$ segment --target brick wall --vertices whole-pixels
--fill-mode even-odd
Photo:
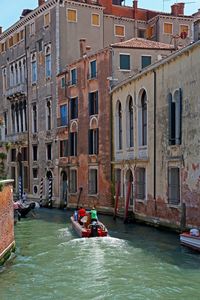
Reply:
[[[9,249],[9,245],[10,247],[14,242],[14,227],[13,206],[13,198],[12,185],[7,183],[6,183],[3,189],[0,193],[0,260],[6,249]]]

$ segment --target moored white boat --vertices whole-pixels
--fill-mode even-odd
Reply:
[[[200,251],[200,235],[195,235],[191,234],[191,232],[186,233],[185,231],[184,233],[180,234],[180,240],[181,244],[195,250]]]

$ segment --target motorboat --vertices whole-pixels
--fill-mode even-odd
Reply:
[[[185,246],[194,250],[200,251],[200,234],[198,229],[192,229],[188,232],[184,232],[181,234],[180,235],[180,243]]]
[[[88,238],[93,237],[105,237],[109,234],[108,233],[107,229],[102,222],[98,221],[92,221],[90,224],[86,225],[86,222],[82,222],[82,225],[77,221],[74,219],[74,216],[71,216],[71,221],[73,229],[74,229],[79,236],[80,237]]]

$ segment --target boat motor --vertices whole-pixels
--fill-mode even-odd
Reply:
[[[94,220],[91,224],[91,237],[97,237],[98,235],[98,223],[95,221]]]

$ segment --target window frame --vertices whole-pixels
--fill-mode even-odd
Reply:
[[[125,72],[130,72],[131,70],[131,57],[130,53],[119,53],[119,70]],[[125,56],[129,57],[129,69],[127,69],[121,68],[121,59],[123,55],[125,58]]]
[[[163,25],[163,34],[168,35],[173,35],[173,23],[169,22],[164,22]],[[171,33],[167,32],[165,32],[165,25],[171,25]]]
[[[114,25],[114,35],[117,37],[125,37],[125,25],[115,24]],[[120,35],[116,33],[116,28],[119,27],[123,28],[123,35]]]
[[[44,15],[44,28],[48,28],[49,27],[51,22],[51,18],[50,11],[48,13],[47,11]],[[46,18],[48,15],[48,22],[46,22]]]
[[[94,196],[98,195],[98,168],[96,167],[90,167],[88,171],[88,195]],[[90,174],[94,172],[95,172],[95,174]]]
[[[167,185],[168,191],[168,204],[173,206],[179,206],[181,203],[181,180],[180,176],[181,176],[180,168],[176,166],[169,166],[168,169],[168,187]],[[170,171],[174,170],[173,169],[178,171],[177,178],[177,185],[175,180],[172,179],[174,178],[171,173],[171,180],[170,177]],[[174,191],[177,195],[178,196],[177,199],[172,199],[172,197],[173,189],[177,189],[176,188],[178,189]]]
[[[91,13],[91,25],[95,27],[100,27],[100,14],[95,13]],[[93,23],[93,16],[98,16],[98,24]]]
[[[145,201],[146,199],[146,195],[147,179],[146,168],[144,167],[139,167],[139,165],[136,169],[135,187],[136,193],[136,199],[140,201]],[[144,171],[143,172],[142,174],[139,174],[140,171]],[[143,178],[141,180],[141,176],[139,175],[142,175]],[[142,192],[140,191],[139,186],[142,190]]]
[[[70,23],[77,23],[78,20],[77,9],[69,8],[67,8],[67,14],[66,12],[67,17],[67,21]],[[69,11],[74,11],[76,16],[75,20],[70,20],[69,17]]]
[[[69,184],[70,182],[69,186],[70,194],[76,194],[78,190],[77,188],[78,186],[78,174],[77,169],[70,169],[70,179]],[[76,175],[73,175],[74,174]]]
[[[152,64],[152,55],[141,55],[141,69],[143,69],[147,67]],[[150,58],[151,60],[150,64],[143,66],[143,58]]]

